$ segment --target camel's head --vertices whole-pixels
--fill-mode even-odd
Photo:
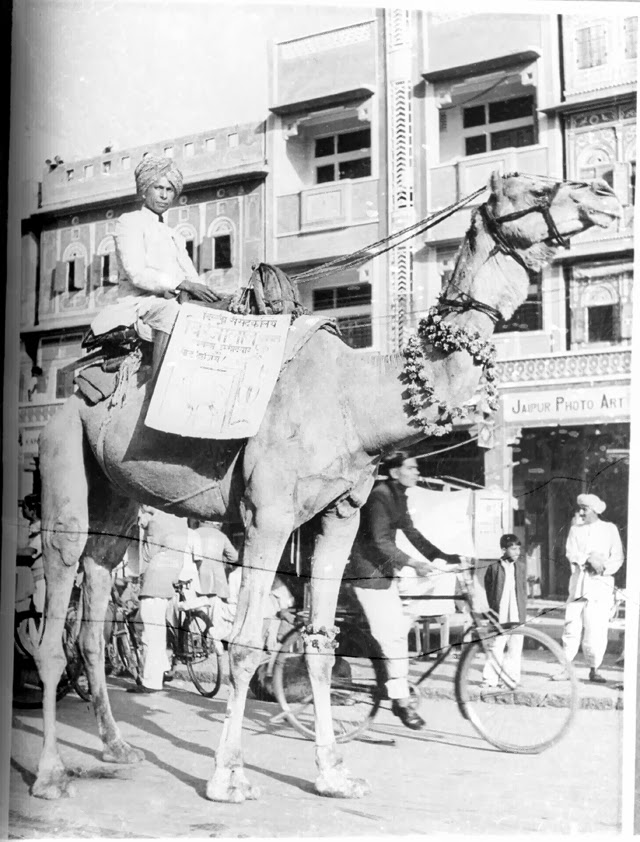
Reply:
[[[597,179],[589,183],[567,182],[557,182],[547,177],[513,174],[503,176],[493,172],[488,186],[492,192],[486,205],[492,217],[497,220],[503,235],[514,247],[524,248],[540,242],[549,246],[560,245],[562,241],[595,225],[605,228],[621,217],[622,209],[619,201],[614,192],[604,180]]]

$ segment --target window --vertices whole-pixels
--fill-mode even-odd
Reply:
[[[372,343],[372,334],[371,315],[363,316],[340,318],[336,319],[338,327],[341,332],[343,338],[347,344],[354,348],[362,348],[371,347]]]
[[[173,158],[174,156],[174,148],[171,144],[171,146],[168,146],[164,147],[164,155],[167,157]]]
[[[75,387],[74,380],[75,366],[68,366],[70,367],[59,368],[56,372],[56,394],[55,396],[57,400],[63,400],[69,397],[74,393]]]
[[[74,170],[72,169],[70,169],[66,171],[67,182],[73,180],[74,176]]]
[[[372,297],[371,290],[371,285],[366,283],[338,287],[317,289],[313,291],[313,310],[315,311],[347,307],[351,307],[371,304]]]
[[[478,106],[468,107],[463,109],[463,128],[469,128],[484,125],[486,121],[485,116],[485,105],[480,105]]]
[[[67,290],[70,292],[75,291],[76,268],[76,264],[74,259],[67,264]]]
[[[206,152],[211,154],[216,151],[216,138],[206,138],[205,144]]]
[[[239,143],[239,137],[237,132],[233,133],[227,134],[227,139],[229,148],[234,148],[238,147]]]
[[[101,287],[117,284],[117,268],[115,259],[115,255],[111,253],[100,255],[100,272],[99,281]]]
[[[532,125],[519,128],[508,129],[492,133],[490,137],[491,139],[491,147],[492,151],[512,147],[520,147],[534,144],[534,128]]]
[[[214,237],[214,269],[226,269],[232,267],[231,252],[231,236],[227,234]]]
[[[317,162],[316,171],[316,183],[320,184],[340,180],[365,178],[371,176],[371,129],[360,129],[328,136],[316,138],[314,148],[314,156]]]
[[[496,333],[519,332],[541,330],[543,326],[542,321],[542,299],[541,276],[539,274],[531,278],[527,298],[508,321],[499,322],[496,328]]]
[[[355,283],[326,288],[318,288],[313,291],[313,312],[322,312],[335,318],[344,340],[353,348],[366,348],[372,345],[372,332],[371,311],[372,291],[370,283]],[[357,312],[344,312],[353,310]]]
[[[184,157],[193,157],[195,153],[195,147],[193,142],[188,142],[184,144]]]
[[[603,23],[591,26],[576,31],[576,59],[578,69],[587,69],[601,65],[606,62],[606,27]]]
[[[529,95],[462,108],[465,156],[469,156],[511,147],[520,147],[532,145],[536,142],[534,97]],[[478,131],[478,127],[487,127],[482,131]]]
[[[469,156],[482,153],[487,151],[487,140],[485,135],[478,135],[465,138],[465,155]]]
[[[489,103],[488,108],[489,122],[492,123],[504,122],[524,118],[528,118],[532,117],[533,102],[533,96],[523,96],[501,101]]]
[[[637,17],[630,17],[624,19],[625,52],[625,59],[633,59],[637,57],[637,27],[638,21]]]
[[[609,305],[599,305],[588,307],[588,340],[590,343],[601,342],[612,342],[616,341],[615,328],[615,305],[607,304]]]
[[[123,170],[129,170],[131,166],[131,160],[130,156],[123,156],[121,159],[121,165]]]
[[[111,170],[111,161],[104,161],[102,164],[102,173],[105,174],[109,174]]]
[[[89,164],[84,166],[84,176],[85,178],[89,178],[93,177],[94,173],[94,168],[93,164]]]

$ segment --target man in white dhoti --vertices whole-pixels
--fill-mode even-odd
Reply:
[[[577,499],[578,509],[575,521],[570,530],[566,545],[566,555],[571,567],[571,572],[563,635],[563,645],[567,658],[572,662],[577,654],[581,644],[589,668],[589,681],[602,684],[607,682],[598,670],[603,660],[607,645],[609,619],[614,597],[614,575],[624,561],[623,548],[618,529],[613,523],[600,520],[600,516],[606,508],[606,504],[594,494],[580,494]],[[568,677],[564,671],[552,676],[553,680],[562,680]]]

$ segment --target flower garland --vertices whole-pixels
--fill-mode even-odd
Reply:
[[[453,419],[464,416],[465,410],[461,407],[451,405],[445,400],[435,398],[433,386],[424,372],[424,345],[427,344],[448,354],[458,351],[466,351],[471,356],[473,363],[482,367],[482,383],[485,401],[491,412],[498,408],[498,394],[495,365],[496,353],[494,344],[482,338],[478,332],[470,332],[463,328],[445,321],[437,307],[431,307],[426,318],[420,320],[417,334],[411,337],[403,351],[404,362],[404,378],[408,385],[409,396],[406,401],[411,422],[418,426],[428,435],[441,436],[451,431]],[[424,416],[425,411],[436,404],[440,415],[435,422],[428,421]]]

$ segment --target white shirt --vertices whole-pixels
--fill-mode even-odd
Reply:
[[[139,309],[153,300],[163,299],[166,293],[171,297],[184,279],[199,282],[199,276],[187,252],[185,239],[148,208],[144,207],[138,211],[122,214],[117,221],[114,236],[118,269],[118,301],[100,311],[90,324],[95,335],[104,333],[120,325],[132,325],[136,323]]]
[[[566,555],[572,570],[569,585],[569,601],[583,597],[589,599],[611,599],[613,592],[613,575],[620,567],[624,560],[623,547],[617,527],[612,522],[597,520],[590,524],[575,524],[570,529],[566,545]],[[591,552],[599,553],[605,557],[606,561],[602,575],[595,575],[585,570],[584,566]]]
[[[505,575],[504,585],[500,601],[498,618],[500,623],[516,622],[520,622],[520,618],[516,594],[515,573],[515,563],[504,559],[499,559]]]

